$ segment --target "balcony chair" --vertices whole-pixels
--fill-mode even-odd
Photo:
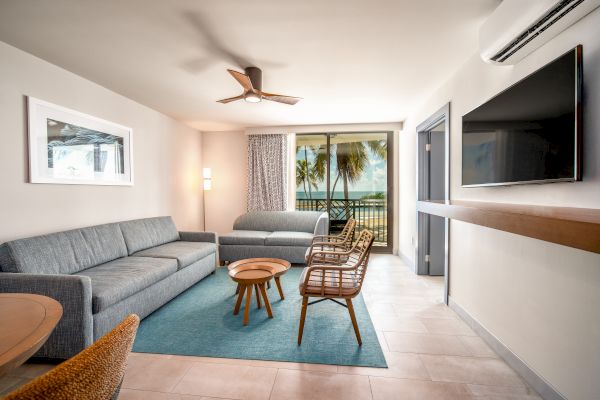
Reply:
[[[308,265],[312,263],[324,263],[328,262],[327,258],[322,256],[316,256],[312,253],[326,251],[348,251],[352,247],[357,221],[353,218],[349,218],[340,234],[336,235],[319,235],[314,237],[312,241],[311,247],[307,250],[305,258]]]
[[[362,230],[352,249],[345,251],[315,251],[311,258],[320,257],[337,262],[330,264],[309,264],[302,273],[299,285],[299,291],[303,298],[297,345],[301,345],[305,319],[308,305],[315,304],[325,300],[330,300],[347,308],[349,312],[359,346],[362,342],[352,303],[352,298],[356,297],[360,292],[367,268],[374,237],[372,231]],[[309,297],[316,297],[321,299],[309,303]],[[345,305],[336,299],[345,299]]]
[[[36,400],[43,399],[48,400],[71,399],[102,400],[117,399],[125,370],[127,358],[131,350],[140,320],[137,315],[131,314],[116,327],[92,345],[50,371],[6,396],[3,400]]]

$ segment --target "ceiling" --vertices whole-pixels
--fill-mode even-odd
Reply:
[[[477,50],[478,27],[501,1],[495,0],[251,0],[92,1],[72,0],[35,1],[30,0],[0,0],[0,40],[22,49],[203,131],[231,130],[256,126],[345,123],[394,122],[401,121],[471,55]],[[227,68],[239,69],[251,64],[263,69],[263,91],[302,97],[300,104],[293,106],[264,101],[255,105],[241,101],[224,105],[215,100],[241,94],[241,88],[226,72]]]

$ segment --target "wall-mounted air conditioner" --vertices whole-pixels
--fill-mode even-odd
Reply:
[[[504,0],[481,27],[479,39],[481,56],[484,61],[497,64],[510,65],[514,64],[589,13],[600,5],[600,0]]]

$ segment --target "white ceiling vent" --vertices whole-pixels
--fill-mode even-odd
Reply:
[[[483,60],[490,63],[509,65],[514,64],[589,13],[600,5],[600,0],[504,0],[491,15],[481,27],[479,39],[480,51]]]

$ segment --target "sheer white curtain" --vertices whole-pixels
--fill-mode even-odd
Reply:
[[[249,134],[248,139],[248,211],[277,211],[288,210],[288,180],[289,162],[288,143],[289,139],[287,134]]]

